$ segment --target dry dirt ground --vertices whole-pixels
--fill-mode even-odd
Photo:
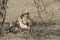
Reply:
[[[8,35],[7,33],[4,37],[0,37],[0,40],[60,40],[60,36],[45,36],[47,37],[42,36],[39,38],[36,37],[36,38],[31,37],[31,36],[28,38],[27,39],[23,37],[20,36],[23,34],[17,33],[19,34],[15,34],[9,33]]]
[[[44,26],[43,24],[43,26],[39,25],[40,26],[36,25],[33,25],[31,30],[34,30],[32,32],[28,33],[22,33],[20,32],[16,34],[12,33],[11,33],[6,34],[5,32],[4,36],[0,36],[0,40],[60,40],[60,24],[58,23],[59,24],[54,24],[49,26],[49,23],[48,26]]]

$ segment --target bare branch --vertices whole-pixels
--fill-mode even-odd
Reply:
[[[2,32],[3,34],[3,26],[5,22],[5,17],[6,19],[5,15],[6,17],[6,8],[8,0],[2,0],[4,1],[0,1],[2,2],[1,5],[2,5],[1,8],[3,16],[3,20],[1,26],[1,33],[3,36]],[[3,13],[3,11],[4,11],[4,12]]]
[[[46,18],[48,18],[48,20],[47,21],[50,21],[52,19],[53,16],[53,11],[51,11],[52,13],[49,14],[49,12],[47,12],[47,10],[46,10],[46,5],[47,5],[47,3],[44,3],[44,1],[43,0],[33,0],[36,7],[38,11],[38,14],[39,14],[40,19],[42,22],[44,22],[43,18],[44,19],[41,14],[43,14],[42,12],[44,12],[45,15],[48,16]],[[50,15],[52,17],[48,18],[49,16],[48,15]],[[39,9],[41,9],[39,10]],[[51,15],[50,15],[51,14]]]

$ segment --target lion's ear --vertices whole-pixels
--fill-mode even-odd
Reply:
[[[23,13],[20,17],[22,18],[24,16]]]
[[[27,15],[29,15],[29,12],[27,12]]]

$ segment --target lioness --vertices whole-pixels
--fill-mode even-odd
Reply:
[[[30,29],[30,25],[32,25],[32,20],[29,16],[29,12],[26,13],[21,15],[19,19],[18,17],[18,21],[21,28],[26,29]]]

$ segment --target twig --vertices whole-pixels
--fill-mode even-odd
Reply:
[[[1,26],[1,33],[3,36],[2,32],[3,34],[3,27],[5,22],[6,16],[6,7],[8,0],[3,0],[2,3],[3,6],[1,7],[3,8],[5,12],[3,14],[3,20]]]

